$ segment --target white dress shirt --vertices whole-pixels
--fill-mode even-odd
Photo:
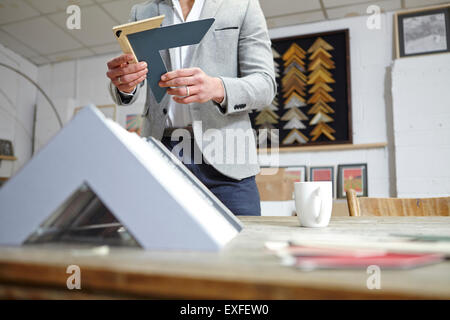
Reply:
[[[166,127],[183,127],[192,124],[192,122],[189,105],[177,103],[171,98],[168,107],[168,115]],[[193,6],[185,21],[179,0],[173,0],[174,18],[174,24],[179,24],[179,23],[195,21],[200,19],[201,12],[203,8],[205,0],[195,0]],[[173,59],[171,62],[172,66],[172,70],[187,68],[192,60],[192,55],[194,46],[184,46],[170,49]]]

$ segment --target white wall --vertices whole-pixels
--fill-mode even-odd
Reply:
[[[393,18],[392,14],[382,14],[381,30],[369,30],[366,26],[367,17],[358,17],[279,28],[270,30],[270,34],[273,39],[349,28],[350,40],[351,78],[353,130],[353,143],[358,144],[367,143],[390,142],[387,106],[389,102],[386,98],[386,79],[390,74],[390,66],[392,62],[392,52]],[[390,174],[392,160],[390,156],[389,147],[380,149],[357,150],[326,152],[292,152],[280,154],[280,165],[302,165],[313,166],[347,164],[352,163],[368,163],[369,196],[382,196],[395,195],[395,190],[390,186],[395,185],[394,174]]]
[[[444,196],[450,196],[450,54],[439,54],[426,56],[412,57],[396,60],[393,71],[393,86],[392,91],[394,106],[394,120],[397,178],[397,188],[399,197],[421,197]]]
[[[3,160],[0,164],[0,177],[10,177],[22,166],[30,159],[32,150],[33,117],[37,91],[31,83],[16,73],[10,70],[0,66],[0,139],[12,140],[15,156],[19,159],[16,161],[9,161]],[[8,65],[17,69],[36,81],[38,72],[38,68],[23,58],[0,44],[0,61]]]

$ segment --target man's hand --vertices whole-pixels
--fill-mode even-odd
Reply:
[[[133,55],[129,54],[124,54],[120,56],[113,59],[107,63],[108,68],[107,77],[111,79],[112,83],[121,91],[127,93],[132,93],[135,89],[138,84],[145,80],[148,72],[147,66],[147,62],[140,62],[136,64],[127,64],[133,60]]]
[[[162,87],[177,87],[167,89],[167,94],[174,95],[173,100],[180,104],[198,103],[202,103],[212,100],[220,104],[223,101],[225,92],[222,81],[220,78],[211,77],[206,74],[199,68],[192,68],[188,69],[182,69],[166,73],[167,74],[162,75],[159,85]]]

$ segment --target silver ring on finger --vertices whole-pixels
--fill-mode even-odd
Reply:
[[[186,90],[186,94],[185,97],[191,96],[190,95],[189,87],[187,85],[185,86]]]
[[[120,77],[119,75],[118,80],[119,85],[121,85],[122,84],[121,79],[121,75]]]

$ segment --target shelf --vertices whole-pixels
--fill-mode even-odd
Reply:
[[[384,148],[388,145],[385,141],[380,143],[355,144],[342,144],[328,145],[308,146],[290,147],[280,148],[278,153],[297,152],[320,152],[333,151],[352,150],[371,149]],[[265,152],[269,154],[274,152],[270,148],[262,148],[258,149],[259,153]]]
[[[4,160],[13,161],[17,160],[17,157],[13,156],[8,156],[0,155],[0,160]]]

